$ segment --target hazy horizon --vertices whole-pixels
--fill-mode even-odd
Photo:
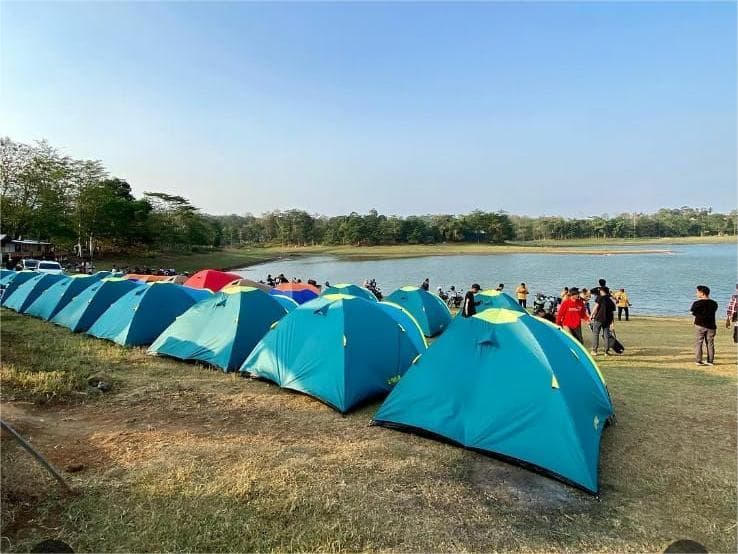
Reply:
[[[293,208],[328,216],[375,210],[386,215],[418,215],[502,210],[516,215],[582,217],[704,205],[724,213],[736,209],[736,7],[735,3],[530,3],[430,4],[92,3],[4,3],[0,7],[0,134],[22,142],[44,139],[74,158],[100,159],[113,175],[128,180],[136,192],[159,191],[185,196],[206,213],[225,216]]]

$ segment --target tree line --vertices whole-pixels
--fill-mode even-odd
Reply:
[[[500,210],[491,212],[478,210],[462,215],[448,214],[401,216],[379,214],[376,210],[333,217],[311,214],[302,210],[271,211],[258,216],[252,214],[219,216],[204,214],[184,197],[157,192],[146,192],[139,198],[134,197],[129,183],[123,179],[111,176],[100,161],[72,159],[44,141],[32,145],[16,142],[7,137],[0,140],[0,231],[10,236],[50,241],[68,251],[81,250],[87,253],[122,252],[134,249],[188,251],[196,248],[247,245],[260,246],[430,244],[444,242],[502,243],[512,241],[736,235],[738,228],[738,212],[718,213],[709,208],[690,208],[662,209],[655,213],[629,213],[580,218],[518,216]]]
[[[65,250],[89,253],[100,252],[118,252],[141,247],[171,250],[185,250],[202,245],[215,245],[218,241],[218,227],[184,197],[157,192],[145,192],[142,198],[135,198],[127,181],[111,176],[100,161],[72,159],[44,141],[32,145],[15,142],[7,138],[0,138],[0,230],[11,237],[49,241]]]

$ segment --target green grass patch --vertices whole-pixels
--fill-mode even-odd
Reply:
[[[278,258],[282,255],[279,249],[263,248],[227,248],[206,252],[185,253],[167,252],[120,256],[109,256],[95,261],[98,270],[107,270],[113,266],[120,267],[129,267],[132,272],[135,265],[141,268],[148,267],[153,269],[164,268],[173,268],[180,272],[192,272],[204,269],[231,269],[245,267]]]
[[[736,550],[736,349],[723,328],[718,333],[718,366],[696,367],[691,359],[692,327],[687,318],[638,318],[617,325],[618,335],[627,348],[625,356],[598,358],[614,401],[618,421],[603,433],[600,500],[553,480],[489,457],[424,438],[367,425],[378,403],[344,416],[305,396],[196,365],[146,355],[144,349],[126,349],[2,309],[2,413],[61,469],[74,462],[85,466],[81,473],[66,474],[80,494],[68,497],[6,437],[2,443],[2,550],[24,552],[42,538],[62,538],[79,551],[505,551],[660,551],[677,538],[691,538],[720,553]],[[85,395],[87,375],[107,372],[115,383],[110,393]]]

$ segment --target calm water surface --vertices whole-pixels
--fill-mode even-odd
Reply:
[[[236,272],[252,279],[265,279],[267,274],[277,275],[282,272],[289,278],[295,277],[333,283],[350,282],[360,284],[367,278],[375,278],[385,294],[407,284],[418,285],[426,277],[430,278],[432,290],[441,285],[446,290],[452,285],[463,291],[476,281],[484,288],[493,288],[505,282],[505,291],[512,293],[519,282],[525,282],[531,292],[559,293],[564,286],[593,287],[599,278],[606,278],[610,288],[626,288],[633,305],[632,312],[655,315],[689,315],[689,307],[694,298],[694,289],[697,284],[707,284],[712,290],[712,297],[719,303],[721,317],[737,281],[737,250],[734,244],[705,245],[660,245],[655,248],[671,250],[670,254],[619,254],[615,255],[517,254],[440,256],[402,259],[362,261],[347,261],[325,256],[282,260],[245,268]],[[647,246],[617,248],[621,250],[651,248]]]

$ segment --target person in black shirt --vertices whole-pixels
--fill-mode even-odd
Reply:
[[[426,291],[429,291],[429,278],[427,278],[421,283],[420,288],[421,288]]]
[[[715,317],[718,307],[718,303],[709,298],[710,291],[709,287],[702,285],[696,286],[696,295],[698,299],[691,305],[691,312],[694,316],[694,323],[696,331],[695,352],[695,361],[696,365],[706,365],[710,366],[714,365],[714,339],[717,327]],[[707,353],[707,359],[706,363],[702,361],[703,353],[703,345],[706,345]]]
[[[606,280],[602,278],[598,280],[598,286],[596,287],[591,288],[590,291],[591,295],[595,297],[595,302],[596,302],[599,295],[599,291],[600,287],[605,287],[606,285]]]
[[[605,356],[610,355],[610,344],[612,340],[611,329],[614,324],[614,319],[615,305],[610,295],[609,287],[604,286],[600,286],[598,291],[599,295],[595,300],[595,306],[591,314],[593,337],[593,348],[592,355],[598,355],[600,333],[602,333],[605,341]]]
[[[462,310],[462,316],[467,318],[472,316],[476,314],[476,306],[482,303],[480,301],[476,301],[475,296],[480,290],[480,285],[476,284],[472,285],[470,290],[466,292],[463,303]]]

